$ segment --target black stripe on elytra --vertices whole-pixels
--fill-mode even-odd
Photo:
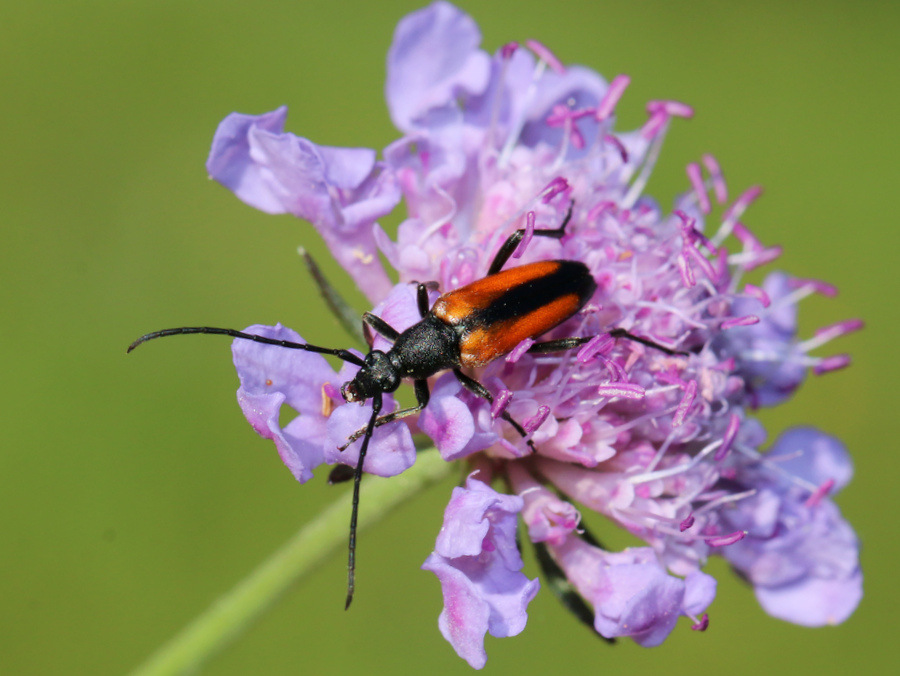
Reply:
[[[526,282],[515,285],[491,301],[488,306],[472,312],[463,323],[466,329],[474,329],[523,317],[537,311],[562,297],[573,294],[579,297],[578,307],[583,306],[596,290],[596,284],[585,265],[576,261],[556,261],[557,267],[554,271]]]

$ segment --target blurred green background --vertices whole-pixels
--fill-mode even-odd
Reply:
[[[179,325],[242,326],[282,321],[317,343],[346,342],[317,297],[295,251],[301,243],[326,262],[326,252],[306,223],[256,212],[207,179],[203,165],[214,128],[231,111],[258,113],[289,104],[288,129],[324,144],[382,148],[395,137],[382,98],[385,56],[396,20],[421,5],[415,2],[5,2],[0,10],[0,270],[2,277],[2,452],[0,456],[0,673],[118,674],[129,670],[243,576],[347,487],[295,483],[269,443],[253,435],[233,400],[236,384],[227,340],[195,338],[162,341],[126,358],[124,346],[145,331]],[[748,591],[717,560],[710,568],[723,579],[705,636],[682,624],[664,647],[645,651],[623,640],[615,649],[598,642],[542,592],[531,607],[528,627],[521,637],[486,641],[493,673],[658,672],[690,675],[708,666],[733,674],[874,672],[895,660],[897,537],[882,521],[897,511],[897,222],[900,2],[565,2],[518,0],[514,3],[460,2],[480,23],[488,50],[512,39],[539,38],[566,62],[587,64],[608,77],[628,72],[633,82],[619,108],[621,129],[641,124],[648,98],[673,98],[695,105],[697,117],[674,124],[650,189],[666,204],[687,185],[683,166],[706,151],[717,155],[734,194],[759,182],[767,192],[745,217],[763,241],[785,245],[781,265],[798,275],[826,278],[841,288],[840,297],[803,302],[802,334],[837,320],[861,315],[869,328],[827,349],[854,353],[854,368],[811,380],[789,404],[761,415],[774,433],[793,423],[812,423],[844,439],[856,457],[857,476],[838,502],[863,539],[867,594],[856,615],[841,627],[809,631],[766,617]],[[294,589],[250,632],[209,664],[208,674],[377,673],[468,673],[435,627],[441,603],[437,580],[417,568],[431,550],[453,479],[421,496],[362,536],[358,597],[351,612],[343,612],[344,551]]]

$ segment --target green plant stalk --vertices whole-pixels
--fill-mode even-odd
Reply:
[[[294,583],[315,567],[340,546],[346,546],[351,494],[347,492],[302,529],[247,577],[154,653],[147,661],[132,672],[132,676],[160,676],[193,672],[243,632]],[[361,502],[364,506],[360,513],[358,528],[362,530],[383,517],[406,500],[447,475],[453,465],[444,461],[435,450],[418,453],[415,465],[400,476],[387,479],[368,477],[361,488]]]

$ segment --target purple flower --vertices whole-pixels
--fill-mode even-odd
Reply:
[[[522,508],[522,498],[498,493],[471,475],[463,488],[455,488],[445,512],[444,522],[436,541],[435,549],[421,568],[434,572],[441,582],[445,604],[439,619],[439,627],[444,637],[471,666],[482,669],[488,659],[483,644],[486,631],[497,638],[519,634],[524,628],[527,618],[526,608],[539,589],[539,580],[529,580],[521,571],[523,563],[515,541],[516,515]]]
[[[622,75],[609,82],[587,68],[563,65],[540,43],[507,44],[492,54],[482,50],[474,21],[448,3],[438,2],[401,20],[388,56],[387,103],[401,137],[382,151],[322,147],[283,131],[285,109],[258,116],[232,114],[220,125],[207,166],[211,174],[247,203],[270,213],[289,212],[312,223],[385,321],[400,332],[419,320],[414,281],[434,280],[443,294],[484,276],[500,244],[514,231],[554,228],[573,210],[562,240],[526,236],[507,266],[553,259],[582,261],[596,281],[597,291],[584,310],[541,339],[595,336],[575,351],[529,354],[527,342],[471,374],[493,393],[493,405],[463,388],[451,373],[432,378],[430,403],[421,413],[377,428],[364,470],[385,476],[401,472],[415,461],[411,432],[424,432],[447,461],[462,461],[479,472],[454,491],[434,551],[424,566],[439,577],[446,604],[438,622],[446,639],[474,668],[485,665],[484,635],[509,636],[521,631],[538,582],[527,580],[515,542],[515,515],[521,514],[531,541],[540,544],[592,613],[594,629],[605,637],[627,636],[644,646],[659,645],[685,615],[697,630],[705,628],[716,582],[701,570],[711,554],[723,555],[752,585],[768,613],[803,625],[840,622],[852,613],[862,595],[856,538],[829,498],[852,473],[842,446],[816,429],[789,432],[764,454],[765,430],[751,415],[756,407],[778,404],[798,388],[811,368],[817,375],[848,365],[848,356],[813,356],[824,343],[861,327],[859,320],[836,323],[803,340],[797,337],[798,302],[812,293],[834,295],[827,284],[772,272],[760,288],[740,281],[746,272],[774,261],[781,249],[760,242],[741,220],[761,189],[753,187],[731,200],[719,164],[709,155],[687,167],[688,190],[668,212],[643,193],[671,122],[693,111],[677,101],[650,101],[647,123],[632,132],[615,129],[615,107],[630,82]],[[237,341],[234,348],[242,408],[256,431],[273,440],[289,469],[304,482],[319,464],[354,463],[357,443],[342,453],[335,448],[367,421],[366,409],[344,403],[339,388],[357,369],[347,365],[337,374],[317,355]],[[579,522],[588,509],[644,541],[645,546],[612,553],[588,541]],[[393,238],[376,221],[403,199],[407,215]],[[250,332],[301,340],[284,328],[251,327]],[[503,417],[505,412],[527,431],[536,453]],[[284,405],[299,414],[283,428],[278,421]],[[615,327],[651,343],[611,336]],[[501,480],[514,495],[499,494],[488,485]],[[376,336],[373,347],[387,351],[390,342]]]
[[[307,140],[283,131],[288,108],[282,107],[272,112],[258,116],[233,113],[222,122],[216,132],[207,164],[209,175],[230,189],[247,204],[271,214],[291,213],[312,223],[325,240],[333,254],[372,299],[382,298],[390,288],[389,280],[378,261],[372,226],[376,219],[390,212],[399,201],[400,195],[391,175],[384,171],[373,150],[318,146]]]
[[[312,470],[323,463],[355,466],[358,458],[358,449],[352,448],[342,454],[336,449],[349,435],[367,422],[371,412],[371,407],[345,406],[340,394],[340,384],[351,378],[357,367],[346,365],[336,374],[323,357],[313,353],[275,348],[248,341],[236,340],[233,344],[234,361],[241,383],[237,396],[241,408],[254,430],[265,438],[273,440],[282,460],[301,483],[313,477]],[[415,453],[409,429],[404,426],[385,426],[375,431],[364,466],[365,471],[384,477],[396,475],[413,465]],[[297,333],[281,326],[269,327],[256,325],[245,329],[249,333],[276,339],[303,342]],[[283,428],[279,421],[281,409],[284,404],[298,414]],[[389,411],[394,405],[392,398],[387,398],[384,409]]]
[[[807,627],[841,623],[850,616],[862,597],[862,576],[858,560],[858,541],[852,529],[826,495],[836,494],[850,479],[852,472],[849,456],[840,441],[812,428],[795,428],[783,434],[764,458],[764,465],[741,476],[740,481],[755,492],[753,496],[737,505],[738,509],[722,514],[728,526],[745,530],[748,536],[724,551],[725,557],[754,587],[761,605],[772,615]]]
[[[598,633],[607,638],[627,636],[642,646],[649,647],[660,645],[670,633],[681,615],[694,616],[703,612],[715,596],[715,579],[696,570],[684,580],[668,574],[651,548],[628,549],[618,553],[609,553],[588,544],[575,536],[570,536],[561,544],[552,548],[553,554],[569,579],[579,592],[595,609],[594,627]]]

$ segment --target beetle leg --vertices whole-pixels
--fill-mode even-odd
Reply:
[[[390,341],[394,341],[399,337],[400,333],[381,318],[368,312],[364,312],[362,318],[363,322],[371,327],[379,334]]]
[[[526,231],[523,229],[518,229],[510,235],[498,251],[493,260],[486,275],[490,276],[499,272],[517,248],[523,238]],[[558,228],[539,230],[534,230],[532,235],[547,237],[556,239],[560,239],[564,236],[566,227],[571,219],[574,205],[574,200],[571,201],[566,215]]]
[[[417,287],[417,300],[418,308],[421,318],[423,318],[429,313],[428,285],[421,283],[419,283]]]
[[[476,380],[466,375],[458,369],[453,369],[453,372],[463,387],[473,393],[485,399],[490,403],[493,403],[494,397],[486,387]],[[537,450],[525,429],[504,410],[499,416],[511,425],[525,440],[533,452]]]
[[[378,417],[374,423],[374,427],[378,427],[385,424],[413,415],[421,411],[428,403],[430,396],[427,380],[414,380],[414,386],[417,402],[416,406],[403,409]],[[368,426],[359,429],[349,436],[346,442],[337,448],[340,451],[344,451],[352,443],[366,434]]]
[[[535,343],[528,349],[528,353],[539,354],[563,351],[577,347],[590,341],[594,337],[573,337],[547,341]]]
[[[528,353],[541,354],[568,350],[582,345],[590,341],[593,336],[560,339],[536,343],[528,349]],[[641,337],[619,328],[615,328],[609,331],[608,335],[613,338],[624,338],[661,351],[670,355],[678,355],[687,356],[686,352],[673,350],[649,339]]]
[[[674,350],[659,344],[649,339],[641,337],[619,328],[615,328],[609,331],[609,335],[614,338],[625,338],[641,344],[658,350],[673,356],[678,355],[683,356],[687,356],[688,352]]]
[[[438,281],[431,281],[424,283],[413,280],[411,283],[417,284],[417,305],[420,316],[423,320],[430,310],[428,292],[432,290],[436,290],[440,289]]]

